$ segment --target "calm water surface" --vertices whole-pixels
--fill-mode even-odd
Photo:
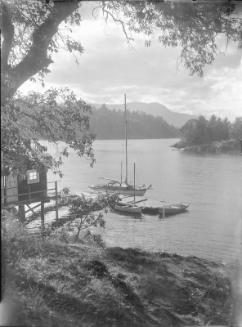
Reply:
[[[173,252],[184,255],[194,255],[218,261],[228,262],[235,259],[241,255],[242,187],[242,157],[230,155],[193,155],[180,152],[169,147],[177,140],[171,139],[161,140],[129,140],[129,180],[133,181],[133,162],[136,162],[136,184],[152,184],[152,189],[146,193],[146,197],[156,200],[171,202],[190,202],[190,208],[188,212],[162,220],[155,216],[144,215],[140,219],[109,212],[105,218],[106,222],[106,228],[100,232],[108,246],[136,247],[151,251],[164,251]],[[102,176],[116,179],[120,179],[120,163],[125,161],[124,154],[124,142],[120,140],[101,140],[94,143],[96,162],[95,166],[91,168],[88,160],[79,157],[73,153],[65,161],[63,167],[64,177],[59,182],[59,189],[67,185],[72,192],[79,193],[83,191],[88,191],[88,185],[102,182]],[[56,152],[57,148],[52,146],[51,151]]]

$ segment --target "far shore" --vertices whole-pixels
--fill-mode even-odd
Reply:
[[[216,141],[209,143],[200,144],[192,145],[182,140],[181,140],[171,146],[174,148],[176,148],[182,151],[193,153],[206,153],[217,154],[221,153],[236,154],[241,154],[242,152],[242,151],[239,140],[231,139],[228,140]]]

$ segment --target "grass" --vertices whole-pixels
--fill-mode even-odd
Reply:
[[[229,325],[231,320],[232,304],[231,287],[223,266],[204,260],[193,257],[186,258],[176,255],[164,253],[150,253],[135,249],[105,248],[90,235],[78,243],[63,243],[55,232],[55,238],[50,237],[43,239],[32,236],[16,227],[8,228],[8,233],[4,233],[3,242],[3,249],[5,260],[5,298],[11,299],[12,316],[12,322],[26,326],[46,327],[59,326],[72,327],[76,326],[85,327],[137,327],[201,325],[205,325],[209,323]]]

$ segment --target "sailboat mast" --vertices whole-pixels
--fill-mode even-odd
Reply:
[[[135,173],[136,175],[135,166],[135,162],[134,164],[134,205],[135,203],[135,181],[136,183],[135,178]]]
[[[120,185],[122,185],[123,179],[122,170],[123,172],[123,163],[121,161],[121,178]]]
[[[124,98],[125,110],[125,148],[126,164],[126,172],[125,181],[127,185],[128,182],[128,155],[127,148],[128,144],[127,139],[127,115],[126,100],[126,94],[124,94]]]

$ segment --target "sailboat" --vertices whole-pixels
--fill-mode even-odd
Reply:
[[[147,190],[152,186],[150,184],[148,187],[145,185],[139,186],[131,185],[128,181],[128,129],[127,127],[128,123],[127,118],[126,97],[126,93],[124,96],[125,118],[125,172],[126,172],[125,176],[125,180],[123,183],[122,178],[122,168],[121,171],[121,179],[120,181],[107,178],[102,178],[108,181],[105,183],[88,186],[90,188],[96,191],[103,191],[111,193],[116,193],[128,195],[132,195],[143,196]]]
[[[135,162],[134,165],[134,182],[133,191],[134,189],[133,196],[133,200],[132,200],[128,202],[123,202],[122,199],[119,199],[111,206],[113,210],[124,213],[133,214],[137,215],[142,213],[142,207],[137,205],[138,202],[142,202],[147,200],[145,199],[143,199],[138,201],[134,200],[136,199],[135,192],[136,188],[135,185]]]

